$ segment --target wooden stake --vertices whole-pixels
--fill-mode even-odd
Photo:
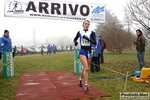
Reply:
[[[127,84],[128,74],[128,70],[126,74],[125,86],[124,87],[124,91],[126,91]]]

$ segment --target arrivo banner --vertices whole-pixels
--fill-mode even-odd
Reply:
[[[98,23],[104,23],[105,21],[105,5],[96,4],[78,3],[72,2],[48,1],[41,1],[36,0],[32,1],[26,0],[5,0],[5,7],[4,16],[7,17],[17,17],[34,18],[42,18],[53,19],[62,20],[77,21],[90,20],[91,22]]]

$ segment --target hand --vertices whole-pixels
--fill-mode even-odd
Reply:
[[[79,45],[78,44],[78,42],[75,42],[75,46]]]
[[[136,45],[136,41],[132,41],[135,43]]]
[[[134,44],[137,45],[137,41],[134,41]]]
[[[84,35],[83,36],[82,38],[88,40],[90,39]]]
[[[139,50],[141,54],[142,51],[143,50]]]

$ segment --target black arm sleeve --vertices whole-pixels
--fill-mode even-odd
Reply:
[[[93,44],[96,45],[96,41],[95,32],[92,31],[92,39],[90,39],[84,35],[85,36],[81,37],[89,41]]]
[[[96,45],[96,37],[95,39],[96,35],[95,37],[95,32],[92,31],[92,39],[89,39],[89,41],[95,45]]]
[[[79,32],[78,32],[75,37],[74,40],[73,39],[75,46],[79,37]]]

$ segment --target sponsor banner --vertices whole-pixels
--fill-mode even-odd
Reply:
[[[14,75],[14,66],[13,61],[12,52],[3,52],[3,58],[2,56],[3,66],[3,77],[5,78],[9,77],[13,77]]]
[[[98,23],[105,23],[105,5],[98,4],[94,4],[78,3],[67,2],[51,1],[45,1],[31,0],[33,1],[25,0],[5,0],[5,5],[4,16],[7,17],[18,17],[35,18],[44,18],[51,19],[64,20],[75,21],[79,21],[90,20],[91,22]]]
[[[83,70],[81,62],[78,56],[79,54],[79,48],[78,50],[75,46],[74,53],[74,72],[77,74],[81,74],[82,72],[82,68]]]

